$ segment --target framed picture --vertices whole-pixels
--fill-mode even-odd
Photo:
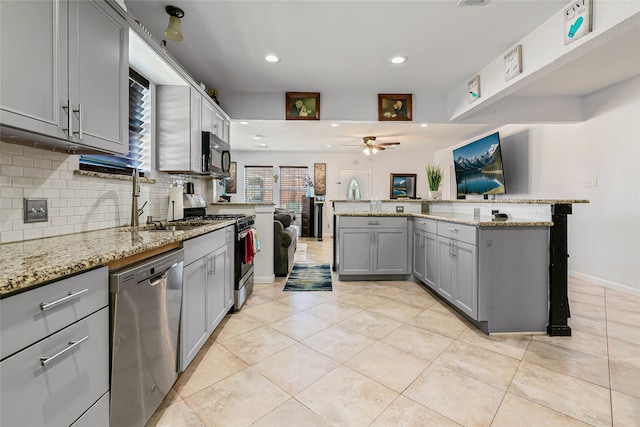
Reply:
[[[314,192],[316,196],[322,195],[326,195],[326,163],[314,163]]]
[[[320,120],[320,93],[310,92],[286,92],[286,120]]]
[[[396,174],[392,173],[390,176],[390,199],[405,198],[416,198],[416,180],[417,174]]]
[[[236,194],[237,190],[237,162],[232,161],[230,164],[230,170],[229,168],[230,175],[230,179],[226,184],[226,193],[229,194]]]
[[[504,72],[505,82],[509,81],[516,76],[522,73],[523,69],[522,60],[522,45],[518,45],[507,52],[504,56]]]
[[[472,78],[472,79],[468,81],[468,99],[469,103],[473,103],[474,102],[478,99],[480,98],[480,77],[481,76],[477,75]]]
[[[564,18],[564,44],[567,45],[592,31],[592,0],[578,0],[573,2],[565,9],[563,14]]]
[[[412,94],[378,94],[378,121],[412,121]]]

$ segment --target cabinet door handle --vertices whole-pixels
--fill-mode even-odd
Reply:
[[[368,221],[368,223],[366,224],[371,225],[380,225],[380,222],[378,221]]]
[[[85,289],[77,292],[69,292],[68,295],[57,300],[51,302],[45,303],[40,303],[40,307],[41,311],[43,311],[49,308],[54,306],[65,302],[78,297],[83,294],[89,291],[87,290],[89,289]]]
[[[40,362],[41,366],[45,366],[53,361],[59,357],[70,351],[77,346],[88,339],[90,336],[85,336],[79,340],[73,341],[69,341],[69,345],[65,348],[61,350],[57,353],[51,356],[40,357]]]
[[[448,228],[446,229],[452,232],[456,232],[456,234],[459,230],[455,228]]]
[[[74,114],[78,117],[78,121],[79,125],[78,128],[78,132],[73,132],[74,135],[78,135],[78,139],[81,140],[83,139],[83,135],[82,118],[83,120],[82,108],[81,104],[77,104],[79,105],[77,110],[72,110]]]
[[[449,256],[452,256],[452,246],[453,244],[451,240],[449,243]]]
[[[72,120],[71,113],[70,108],[71,110],[71,102],[68,98],[67,103],[67,104],[62,106],[63,110],[66,112],[67,116],[67,127],[62,129],[65,133],[66,131],[67,137],[70,137],[71,135]]]

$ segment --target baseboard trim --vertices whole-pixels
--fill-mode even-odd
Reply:
[[[264,283],[262,284],[269,283],[274,283],[275,281],[275,275],[270,275],[272,276],[254,276],[254,283]]]
[[[570,270],[569,272],[569,276],[574,277],[587,282],[605,287],[606,288],[614,290],[633,295],[640,296],[640,289],[624,285],[614,282],[592,276]]]

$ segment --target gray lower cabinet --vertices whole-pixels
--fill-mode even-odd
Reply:
[[[414,218],[413,223],[413,273],[415,277],[432,287],[436,287],[437,239],[436,231],[438,223],[434,220],[427,220]]]
[[[184,267],[183,274],[184,275],[183,286],[180,343],[180,370],[183,372],[207,340],[208,336],[208,321],[207,317],[208,309],[208,302],[207,297],[209,257],[206,256]]]
[[[340,221],[339,244],[339,275],[403,275],[408,273],[408,249],[407,226],[406,218],[349,217],[343,217]]]
[[[233,242],[230,238],[230,233],[228,228],[216,231],[184,242],[185,258],[180,338],[180,371],[184,371],[229,310],[233,305],[232,260]]]
[[[0,334],[2,354],[0,364],[0,426],[22,426],[71,425],[89,411],[92,426],[109,426],[108,397],[106,411],[101,405],[95,406],[109,392],[109,345],[108,272],[106,267],[90,271],[0,300]]]
[[[0,103],[0,122],[3,136],[71,148],[80,152],[100,152],[126,154],[128,150],[128,26],[126,20],[104,1],[75,1],[57,0],[35,1],[4,1],[0,2],[0,49],[2,56],[0,63],[0,85],[2,92]],[[10,143],[12,138],[4,138]]]
[[[468,243],[437,236],[437,257],[438,261],[437,276],[437,291],[445,298],[472,318],[477,320],[477,295],[478,291],[477,268],[477,247]]]

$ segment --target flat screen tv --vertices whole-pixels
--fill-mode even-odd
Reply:
[[[453,150],[458,199],[468,195],[489,195],[506,194],[499,134],[497,132]]]

